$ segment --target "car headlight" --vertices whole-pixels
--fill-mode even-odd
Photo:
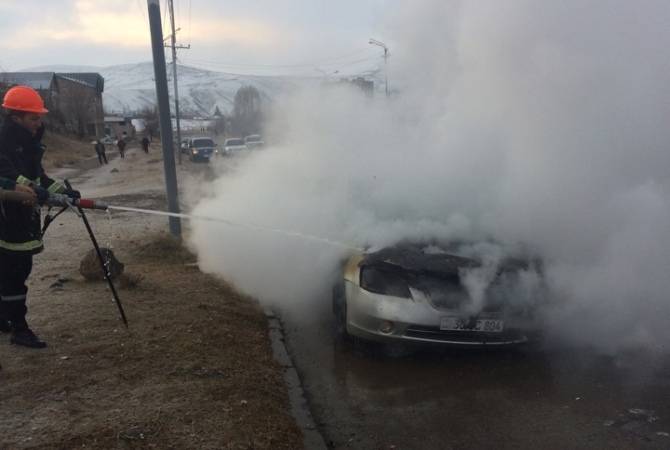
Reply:
[[[194,155],[198,154],[198,150],[194,149],[192,149],[192,154]]]
[[[367,266],[361,267],[360,280],[360,286],[364,289],[371,292],[379,294],[404,298],[411,298],[409,286],[407,282],[398,270],[387,269],[379,267]]]

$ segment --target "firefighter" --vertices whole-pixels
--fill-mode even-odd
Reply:
[[[38,338],[29,327],[26,318],[27,279],[32,271],[33,255],[43,250],[39,204],[28,206],[24,204],[4,202],[0,210],[0,320],[3,329],[11,332],[10,343],[33,348],[44,348],[47,344]],[[41,162],[45,147],[40,143],[44,132],[43,117],[48,111],[36,90],[26,86],[16,86],[9,89],[4,97],[2,105],[7,114],[0,132],[0,177],[8,179],[19,185],[30,187],[35,193],[40,204],[46,201],[50,193],[61,193],[73,198],[80,198],[79,192],[67,189],[61,184],[48,177],[44,171]]]

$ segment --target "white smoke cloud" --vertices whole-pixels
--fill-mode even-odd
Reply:
[[[545,282],[552,294],[544,325],[558,336],[610,350],[639,345],[667,348],[670,343],[670,278],[665,273],[670,267],[670,82],[670,4],[662,1],[567,1],[559,2],[511,1],[447,2],[438,0],[407,3],[388,24],[392,41],[389,79],[398,93],[391,99],[369,99],[346,87],[306,91],[277,102],[275,127],[268,132],[282,138],[281,143],[244,161],[237,172],[223,176],[214,184],[215,196],[198,204],[194,212],[315,235],[356,246],[385,245],[404,238],[494,240],[514,246],[517,242],[533,249],[543,258]],[[192,235],[203,269],[222,274],[247,292],[270,301],[327,302],[327,292],[347,249],[265,232],[197,222]]]

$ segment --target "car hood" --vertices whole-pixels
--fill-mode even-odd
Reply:
[[[398,245],[383,248],[363,255],[360,266],[390,265],[405,271],[412,272],[430,273],[449,276],[458,275],[460,270],[481,267],[483,263],[477,259],[461,256],[437,246],[414,244],[396,244]],[[499,272],[517,271],[527,269],[532,265],[530,260],[517,258],[507,258],[502,261],[498,268]]]
[[[421,247],[408,245],[397,245],[399,246],[387,247],[382,249],[365,255],[360,265],[372,266],[379,265],[391,265],[406,271],[415,272],[426,272],[449,275],[457,275],[460,269],[477,267],[481,265],[478,261],[468,258],[444,252],[436,253],[426,253]]]
[[[359,271],[366,267],[391,268],[402,279],[406,280],[410,287],[423,293],[432,305],[441,310],[460,311],[471,303],[465,287],[462,283],[463,270],[474,269],[484,266],[481,261],[455,254],[455,246],[440,247],[432,245],[400,244],[357,256],[360,260],[355,266]],[[491,280],[486,291],[486,300],[481,306],[483,312],[499,312],[509,301],[509,296],[515,294],[514,283],[519,271],[535,267],[535,263],[528,259],[503,259],[496,268],[495,280]],[[349,272],[345,272],[345,279],[352,280],[360,279],[354,274],[349,265]],[[451,253],[444,248],[450,249]]]

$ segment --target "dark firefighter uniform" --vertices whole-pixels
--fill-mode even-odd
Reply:
[[[0,319],[10,320],[14,333],[29,329],[25,317],[27,312],[26,303],[27,287],[25,283],[32,270],[32,257],[43,250],[39,205],[29,206],[13,202],[3,202],[0,206]],[[44,151],[41,141],[43,128],[35,135],[8,118],[4,123],[0,131],[0,176],[20,184],[38,186],[52,193],[60,193],[66,190],[64,186],[48,177],[43,170],[41,163]]]
[[[16,187],[16,183],[12,180],[0,177],[0,191],[13,191]],[[6,321],[0,321],[0,331],[7,332],[11,331]],[[0,368],[1,371],[1,365]]]
[[[0,189],[3,190],[14,190],[16,183],[12,180],[0,177]]]

